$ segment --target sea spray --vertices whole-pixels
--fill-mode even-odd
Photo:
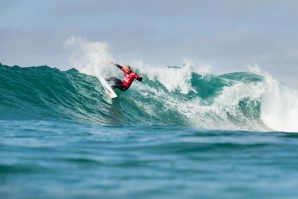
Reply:
[[[70,59],[69,61],[71,65],[82,73],[90,75],[96,75],[100,74],[103,76],[110,74],[112,74],[113,68],[106,67],[107,63],[106,64],[107,60],[112,59],[112,54],[108,50],[108,44],[101,42],[92,42],[85,38],[71,36],[65,41],[64,45],[71,53]]]

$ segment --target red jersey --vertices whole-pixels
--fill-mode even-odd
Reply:
[[[137,74],[132,71],[129,72],[131,73],[127,73],[124,68],[123,66],[121,69],[123,71],[124,75],[124,80],[122,81],[123,85],[127,88],[129,88],[134,80],[134,79],[138,79],[139,78]]]

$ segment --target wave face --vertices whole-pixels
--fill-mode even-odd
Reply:
[[[45,66],[23,68],[18,66],[11,67],[0,64],[0,120],[32,120],[65,121],[98,125],[166,125],[185,126],[212,129],[237,130],[285,131],[298,132],[298,125],[297,121],[298,115],[298,91],[290,88],[268,76],[253,72],[235,72],[217,76],[212,74],[201,75],[195,72],[187,65],[180,67],[154,68],[150,70],[142,83],[135,81],[130,89],[124,92],[116,91],[119,97],[115,99],[108,98],[97,78],[91,75],[84,74],[75,69],[63,71]],[[117,71],[120,77],[122,71]],[[138,66],[135,72],[139,72]]]

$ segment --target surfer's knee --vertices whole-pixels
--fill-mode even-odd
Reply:
[[[125,91],[129,88],[126,88],[124,85],[118,89],[121,91]]]
[[[117,79],[117,78],[113,76],[113,77],[106,78],[105,80],[108,81],[116,81]]]

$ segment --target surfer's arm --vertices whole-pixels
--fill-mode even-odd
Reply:
[[[120,69],[124,68],[120,65],[116,63],[111,62],[113,61],[108,60],[107,62],[108,64],[112,64],[119,68]]]
[[[136,79],[141,82],[142,82],[142,80],[144,76],[143,74],[140,74],[140,77],[137,77]]]
[[[120,65],[116,63],[114,65],[120,69],[124,68]]]

